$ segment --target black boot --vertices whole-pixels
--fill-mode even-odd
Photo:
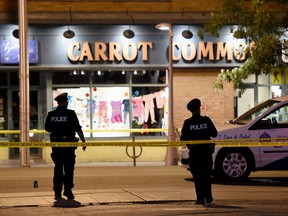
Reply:
[[[58,200],[62,198],[61,194],[62,193],[57,191],[57,193],[55,190],[54,199],[57,200]]]
[[[64,196],[68,197],[66,198],[68,199],[72,199],[73,200],[75,198],[73,192],[72,194],[72,190],[70,189],[68,189],[64,191]]]

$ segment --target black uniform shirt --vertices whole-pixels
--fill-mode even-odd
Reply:
[[[211,137],[216,137],[217,135],[217,130],[210,118],[206,116],[202,116],[198,113],[192,115],[192,117],[185,120],[182,128],[180,140],[182,141],[189,140],[211,140]],[[190,148],[194,145],[188,144],[188,148]]]
[[[50,111],[47,116],[45,124],[45,130],[50,133],[54,136],[59,136],[59,137],[63,136],[74,137],[75,135],[75,131],[79,131],[81,128],[79,121],[75,112],[75,111],[67,109],[66,107],[62,106],[58,106],[55,111]]]

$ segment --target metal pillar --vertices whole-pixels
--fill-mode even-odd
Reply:
[[[169,27],[169,62],[168,81],[169,91],[168,110],[169,114],[168,119],[169,124],[168,133],[168,141],[170,142],[175,141],[175,131],[174,120],[174,116],[173,111],[174,113],[173,102],[173,28],[171,24]],[[165,165],[178,165],[178,157],[177,148],[175,147],[167,147],[166,158]]]
[[[18,0],[18,11],[19,33],[19,40],[20,48],[19,55],[20,53],[19,69],[19,80],[20,102],[20,142],[29,142],[30,117],[30,106],[29,95],[30,91],[29,86],[29,72],[28,49],[28,31],[27,4],[27,0]],[[29,148],[25,148],[21,147],[20,150],[20,167],[30,167],[30,153]]]
[[[176,141],[175,140],[176,137],[175,132],[175,128],[173,118],[174,118],[173,109],[173,27],[171,24],[167,23],[161,23],[157,25],[156,26],[157,29],[169,31],[169,53],[168,84],[169,90],[168,111],[168,142]],[[176,147],[167,147],[165,165],[178,165],[178,152]]]

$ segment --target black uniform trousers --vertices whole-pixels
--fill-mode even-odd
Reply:
[[[212,158],[212,150],[211,146],[194,146],[190,148],[189,149],[189,156],[190,160],[189,164],[190,170],[193,176],[195,188],[197,199],[197,201],[209,201],[213,200],[211,188],[212,188],[211,178],[212,172],[212,167],[213,163]]]
[[[76,147],[52,147],[52,150],[51,157],[55,165],[54,167],[53,188],[54,192],[60,194],[61,194],[62,188],[64,184],[64,191],[68,191],[72,189],[74,186],[73,180],[74,176],[75,160],[76,157],[75,152]]]

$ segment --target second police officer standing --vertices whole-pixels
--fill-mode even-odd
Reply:
[[[187,144],[189,151],[189,164],[190,170],[193,176],[197,199],[195,204],[200,205],[204,205],[213,202],[211,177],[212,173],[212,167],[213,163],[212,158],[212,153],[213,155],[215,145],[211,143],[202,143],[197,144],[193,142],[193,144]],[[197,97],[187,104],[187,109],[192,112],[192,117],[185,120],[182,128],[180,140],[182,141],[195,140],[211,140],[211,137],[217,137],[217,130],[210,118],[206,116],[202,116],[200,113],[201,102]]]
[[[59,104],[55,110],[49,112],[46,118],[45,126],[45,130],[50,133],[50,138],[51,142],[77,142],[78,140],[75,136],[75,131],[80,138],[82,142],[85,142],[85,138],[75,111],[67,109],[68,103],[68,93],[62,93],[54,99]],[[74,186],[73,180],[74,176],[75,160],[76,157],[75,152],[76,147],[52,147],[51,157],[55,165],[54,168],[53,184],[53,188],[55,195],[56,200],[61,198],[62,190],[64,185],[64,195],[69,199],[74,199],[74,194],[72,193],[72,189]],[[83,147],[83,151],[87,148]]]

